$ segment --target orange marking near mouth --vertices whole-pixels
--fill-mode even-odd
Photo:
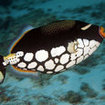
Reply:
[[[99,31],[101,35],[105,38],[105,29],[102,27],[101,26]]]
[[[26,70],[21,69],[16,67],[12,65],[13,68],[18,71],[21,72],[34,73],[36,73],[36,71]]]

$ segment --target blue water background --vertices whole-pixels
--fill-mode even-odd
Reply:
[[[83,62],[74,67],[73,67],[66,71],[57,75],[49,75],[41,74],[29,75],[25,75],[22,73],[16,72],[9,66],[7,69],[6,77],[4,83],[0,85],[0,105],[105,105],[105,41],[103,41],[103,42],[98,49],[93,55]],[[75,20],[79,20],[90,23],[92,24],[105,26],[105,1],[103,0],[16,0],[18,1],[12,0],[1,0],[0,3],[0,54],[4,56],[8,54],[11,46],[12,44],[20,35],[19,33],[23,26],[27,24],[31,25],[34,27],[38,27],[46,24],[53,21],[58,20],[66,19]]]

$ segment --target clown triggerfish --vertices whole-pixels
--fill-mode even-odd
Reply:
[[[0,56],[0,83],[2,83],[5,77],[5,73],[7,65],[11,64],[14,69],[19,71],[22,72],[34,73],[39,72],[50,74],[56,74],[66,70],[67,69],[74,65],[79,63],[89,57],[99,46],[105,36],[104,28],[94,25],[79,21],[69,20],[63,20],[59,21],[53,22],[44,26],[42,26],[38,28],[27,27],[20,38],[15,42],[10,51],[10,55],[3,57],[4,56]]]

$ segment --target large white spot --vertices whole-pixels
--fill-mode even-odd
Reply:
[[[0,72],[0,82],[3,82],[1,81],[5,78],[4,77],[1,71]]]
[[[41,65],[36,69],[39,71],[44,71],[43,65],[42,67]]]
[[[68,68],[74,65],[75,65],[75,61],[73,61],[69,62],[66,66],[66,68]]]
[[[78,40],[77,38],[78,46],[79,47],[83,48],[84,46],[82,39],[79,38]]]
[[[40,50],[36,52],[35,57],[37,61],[42,62],[48,59],[48,52],[44,50]]]
[[[64,66],[60,65],[59,65],[55,68],[55,72],[58,72],[62,70],[63,68],[64,70]]]
[[[89,45],[89,40],[85,39],[83,39],[84,45],[87,46]]]
[[[80,63],[83,59],[83,56],[82,56],[78,58],[76,64]]]
[[[28,69],[32,69],[36,67],[37,65],[37,63],[35,62],[33,62],[28,65]]]
[[[23,68],[25,68],[26,67],[26,63],[22,62],[21,61],[18,65],[18,67]]]
[[[50,60],[45,63],[45,68],[50,70],[54,69],[55,65],[53,61],[54,60]]]
[[[60,47],[53,48],[51,49],[51,53],[52,57],[60,56],[60,55],[66,51],[65,47],[64,46],[60,46]]]
[[[60,63],[63,64],[67,63],[69,60],[69,54],[63,54],[60,59]]]
[[[24,60],[29,62],[30,61],[33,59],[34,54],[32,53],[26,53],[24,57]]]

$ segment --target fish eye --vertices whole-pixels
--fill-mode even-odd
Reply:
[[[81,28],[81,30],[86,30],[91,27],[92,24],[89,24]]]

